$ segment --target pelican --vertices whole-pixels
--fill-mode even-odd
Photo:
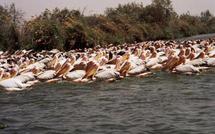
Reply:
[[[183,65],[184,64],[177,66],[175,69],[176,72],[188,74],[193,73],[199,73],[200,72],[198,68],[197,68],[192,65],[187,64]]]
[[[208,58],[206,61],[207,66],[211,67],[215,67],[215,58]]]
[[[95,76],[95,78],[101,80],[105,80],[109,81],[110,80],[114,80],[120,78],[120,74],[117,70],[119,69],[119,65],[121,61],[120,60],[118,57],[116,60],[115,67],[109,65],[105,66],[99,71],[97,73]],[[104,60],[102,60],[104,61],[99,64],[102,65],[106,63],[108,63],[108,61]]]
[[[37,82],[30,82],[32,83],[28,82],[31,81],[35,80],[34,74],[35,75],[33,72],[27,72],[29,73],[21,74],[12,78],[5,79],[1,81],[0,80],[0,85],[4,90],[11,91],[17,91],[24,90],[26,88],[31,86]],[[13,72],[12,70],[8,73],[10,73],[10,75],[14,73]]]
[[[99,64],[95,61],[89,61],[87,64],[87,66],[85,70],[85,75],[81,78],[77,78],[79,79],[74,80],[74,82],[85,82],[94,81],[95,80],[95,76],[99,68]]]
[[[66,74],[65,79],[71,81],[82,78],[86,75],[86,71],[84,70],[75,70]]]
[[[195,54],[191,53],[190,59],[186,61],[186,64],[189,64],[195,66],[201,66],[206,64],[205,58],[205,54],[206,53],[202,52],[194,59],[194,55]]]
[[[43,50],[40,52],[34,52],[31,50],[18,50],[12,54],[8,51],[4,52],[0,52],[0,86],[10,91],[17,90],[22,90],[39,82],[52,82],[62,80],[66,80],[74,82],[92,82],[96,80],[103,80],[107,81],[122,78],[129,76],[137,76],[143,77],[152,73],[149,71],[165,71],[189,74],[194,73],[198,73],[210,67],[215,67],[215,49],[214,45],[215,41],[214,39],[208,40],[186,41],[183,42],[169,41],[150,41],[134,44],[126,44],[115,46],[110,44],[104,48],[98,47],[81,50],[72,50],[68,52],[62,52],[56,49],[49,51]]]
[[[40,81],[44,81],[51,82],[59,79],[50,80],[56,77],[57,79],[57,77],[61,77],[68,73],[71,69],[71,63],[70,65],[71,60],[69,59],[68,58],[62,66],[61,67],[60,63],[59,63],[55,65],[55,69],[53,70],[47,70],[44,72],[38,75],[37,77]]]

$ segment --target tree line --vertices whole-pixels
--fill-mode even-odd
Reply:
[[[119,45],[117,44],[141,42],[148,40],[156,40],[175,39],[200,34],[215,33],[215,17],[209,10],[201,12],[201,14],[197,16],[192,16],[189,12],[180,15],[176,13],[173,8],[171,0],[152,0],[151,4],[146,6],[142,3],[135,3],[135,2],[122,5],[120,4],[115,8],[107,8],[104,14],[96,14],[88,16],[84,15],[81,11],[77,10],[63,9],[56,8],[52,10],[47,9],[37,16],[32,17],[30,20],[25,21],[23,18],[23,13],[21,10],[17,10],[14,4],[7,6],[0,6],[0,50],[15,50],[19,49],[50,50],[54,48],[62,50],[81,49],[98,46],[106,47],[109,44]]]

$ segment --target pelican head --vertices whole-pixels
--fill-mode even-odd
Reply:
[[[146,50],[145,53],[145,57],[149,57],[151,54],[149,50]]]
[[[18,74],[18,70],[15,68],[13,68],[9,71],[10,75],[11,78],[16,76]]]
[[[35,66],[32,70],[31,68],[31,72],[36,75],[37,74],[42,71],[38,68],[36,67]]]
[[[99,66],[102,66],[106,64],[107,62],[108,64],[108,59],[104,57],[102,58],[101,59],[101,60],[99,64],[101,65]]]
[[[8,72],[4,72],[3,77],[2,75],[2,79],[9,79],[10,77],[10,73]]]
[[[122,56],[122,62],[126,61],[127,60],[130,58],[130,54],[131,53],[127,52]]]
[[[30,59],[29,64],[31,64],[35,63],[35,60],[34,59]]]
[[[98,52],[94,59],[97,61],[103,56],[103,53],[102,52]]]
[[[88,61],[88,58],[85,54],[82,58],[82,61]]]
[[[156,50],[156,48],[154,46],[150,46],[149,48],[151,53],[155,52]]]

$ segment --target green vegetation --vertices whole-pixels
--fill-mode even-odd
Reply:
[[[0,6],[0,49],[5,50],[15,50],[21,48],[39,50],[45,49],[49,50],[55,48],[62,50],[80,49],[97,46],[105,46],[110,43],[115,45],[125,43],[133,43],[148,40],[173,39],[185,37],[193,35],[211,33],[215,33],[215,17],[208,10],[202,13],[198,16],[193,16],[188,13],[179,15],[174,11],[170,0],[152,0],[152,4],[145,6],[141,3],[131,3],[124,5],[120,5],[116,8],[107,8],[104,15],[98,15],[84,16],[80,11],[76,10],[63,9],[61,10],[57,8],[52,11],[47,9],[38,16],[34,17],[27,21],[22,21],[23,12],[16,10],[14,3],[8,7]]]

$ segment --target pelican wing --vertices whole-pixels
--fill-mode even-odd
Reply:
[[[99,79],[107,79],[116,78],[120,76],[119,72],[117,72],[112,69],[106,69],[108,70],[101,71],[96,74],[95,77]]]
[[[15,77],[14,79],[23,83],[30,81],[35,79],[34,74],[31,72],[26,72],[28,73],[24,73]]]
[[[4,88],[23,88],[23,85],[20,81],[13,78],[9,79],[7,79],[0,82],[0,86],[2,86]]]
[[[194,60],[189,61],[185,64],[189,64],[195,66],[201,66],[206,64],[206,62],[202,59],[196,59]]]
[[[213,67],[215,67],[215,58],[210,58],[206,60],[207,65]]]
[[[199,71],[200,70],[192,65],[186,64],[184,65],[180,65],[176,67],[176,71],[178,72],[185,73],[191,72],[189,73],[198,73]]]
[[[151,58],[153,59],[148,59],[150,60],[146,63],[146,67],[151,67],[157,64],[159,61],[157,58]]]
[[[81,78],[85,76],[86,72],[87,71],[81,70],[77,70],[70,72],[66,75],[66,79],[73,80]]]
[[[56,73],[54,70],[48,70],[46,71],[36,77],[40,80],[47,80],[51,79],[55,77]]]
[[[133,69],[128,72],[129,75],[136,75],[144,72],[148,69],[144,66],[146,65],[139,65],[141,66],[137,66],[137,67]]]

